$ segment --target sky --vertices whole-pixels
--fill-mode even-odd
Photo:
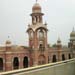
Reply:
[[[28,24],[31,24],[31,18],[30,14],[32,13],[32,6],[35,4],[36,0],[0,0],[0,45],[4,45],[6,40],[10,39],[12,43],[12,44],[19,45],[23,45],[28,46],[28,35],[26,31],[28,27]],[[48,28],[48,42],[49,44],[53,44],[57,42],[58,37],[60,37],[60,38],[62,42],[62,44],[67,45],[67,42],[68,44],[70,38],[70,34],[73,28],[74,26],[75,28],[75,0],[38,0],[38,2],[42,8],[42,12],[45,14],[43,18],[43,23],[47,22],[48,26],[47,24]],[[10,38],[7,37],[10,36]]]

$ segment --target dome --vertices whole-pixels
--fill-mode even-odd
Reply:
[[[70,36],[75,36],[75,32],[73,27],[73,30],[70,34]]]
[[[72,31],[70,35],[71,36],[75,36],[75,31]]]
[[[11,44],[11,42],[12,41],[8,40],[4,43],[9,44]]]
[[[37,3],[36,2],[32,8],[33,13],[37,13],[41,12],[41,6]]]
[[[8,38],[5,43],[7,45],[11,45],[11,43],[12,43],[10,39],[9,40],[10,37],[8,35]]]
[[[59,37],[58,36],[57,45],[61,45],[61,41]]]
[[[57,43],[61,43],[61,41],[59,37],[58,38]]]

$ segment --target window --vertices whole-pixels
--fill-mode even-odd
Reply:
[[[28,57],[24,57],[23,63],[23,67],[26,68],[28,67]]]
[[[0,69],[2,72],[3,68],[3,60],[4,59],[0,58]]]
[[[65,60],[65,56],[66,55],[62,54],[62,60]]]
[[[13,61],[13,68],[15,69],[19,69],[19,62],[18,57],[15,57]]]
[[[39,39],[43,39],[44,37],[44,33],[45,33],[43,29],[39,29],[37,32],[37,36]]]
[[[56,62],[57,60],[56,59],[56,55],[53,55],[53,59],[52,62]]]
[[[44,33],[41,29],[39,32],[39,38],[43,38],[44,37]]]
[[[43,44],[40,44],[39,46],[39,50],[42,51],[46,50],[45,49],[45,46],[44,48]]]
[[[68,55],[69,59],[71,59],[71,54]]]

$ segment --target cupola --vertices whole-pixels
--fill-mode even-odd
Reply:
[[[73,29],[71,33],[70,32],[70,37],[75,36],[75,31],[73,26]]]
[[[32,12],[35,13],[41,13],[41,5],[40,7],[39,3],[35,3],[32,8]]]
[[[9,40],[9,35],[8,38],[5,43],[6,46],[11,46],[11,43],[12,45],[10,38]]]

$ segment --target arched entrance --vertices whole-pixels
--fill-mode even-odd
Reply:
[[[0,58],[0,71],[3,70],[3,60],[4,59]]]
[[[66,55],[62,54],[62,60],[65,60],[65,56]]]
[[[40,55],[38,59],[38,61],[39,59],[38,64],[41,65],[46,63],[46,59],[44,55]]]
[[[13,61],[13,69],[19,69],[19,62],[18,57],[15,57]]]
[[[68,55],[69,59],[71,59],[71,54]]]
[[[53,55],[53,59],[52,62],[56,62],[57,61],[56,56],[57,55]]]
[[[26,68],[28,67],[28,57],[25,56],[23,62],[23,67]]]

